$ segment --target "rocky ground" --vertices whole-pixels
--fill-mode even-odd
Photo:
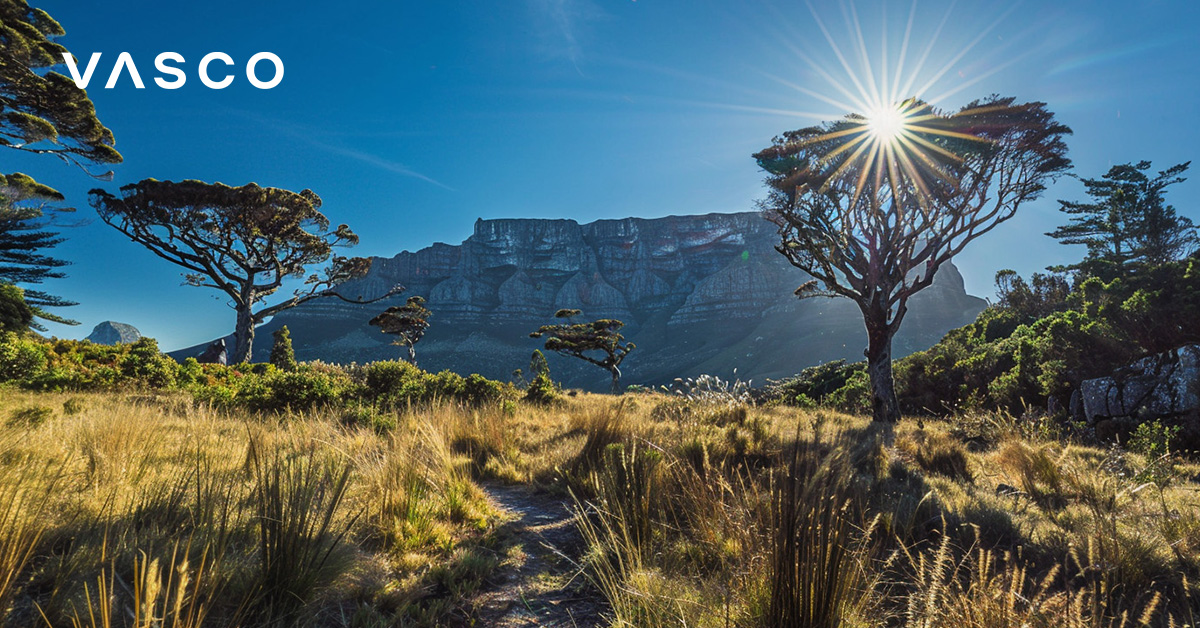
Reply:
[[[589,584],[579,568],[579,560],[584,547],[566,498],[536,491],[530,487],[490,484],[483,486],[495,506],[510,517],[498,532],[503,544],[499,553],[508,557],[472,603],[476,625],[504,628],[536,626],[584,628],[601,625],[602,598]]]

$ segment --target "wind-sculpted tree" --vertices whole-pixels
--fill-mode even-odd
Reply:
[[[620,332],[624,325],[622,321],[611,319],[602,319],[586,323],[573,323],[572,319],[581,314],[579,309],[563,309],[556,312],[555,318],[566,319],[567,323],[543,326],[529,336],[533,338],[546,337],[544,348],[549,351],[580,359],[605,369],[609,372],[612,378],[611,391],[615,394],[619,392],[619,381],[621,374],[619,366],[628,354],[637,347],[631,342],[626,343]]]
[[[337,290],[345,281],[364,276],[372,264],[369,258],[350,258],[333,255],[334,247],[355,245],[359,238],[344,224],[331,229],[329,219],[320,212],[321,200],[311,189],[298,192],[249,184],[237,187],[192,180],[177,182],[148,179],[122,187],[118,196],[99,189],[92,190],[90,200],[102,220],[162,258],[186,269],[185,284],[218,289],[227,295],[236,313],[234,364],[250,360],[256,325],[273,315],[313,299],[335,297],[353,303],[372,303],[395,293],[398,287],[373,300],[349,299]],[[323,272],[310,274],[293,296],[277,304],[256,308],[290,278],[303,277],[310,266],[330,262]]]
[[[891,343],[907,312],[910,297],[931,284],[938,269],[971,242],[1013,216],[1019,206],[1041,194],[1046,184],[1069,167],[1064,138],[1071,130],[1057,122],[1043,103],[1016,104],[1014,99],[994,96],[946,114],[914,99],[863,116],[854,114],[836,122],[785,133],[753,157],[767,173],[768,196],[759,203],[766,216],[778,226],[782,243],[776,247],[790,262],[813,278],[796,291],[798,297],[840,296],[852,299],[861,309],[867,333],[866,355],[871,387],[874,420],[892,423],[900,418],[891,369]]]
[[[1051,268],[1055,271],[1074,271],[1085,277],[1095,276],[1107,281],[1120,277],[1127,277],[1139,266],[1155,266],[1181,258],[1194,251],[1198,243],[1196,229],[1191,220],[1177,214],[1175,208],[1165,203],[1164,194],[1168,187],[1186,180],[1183,176],[1191,162],[1178,164],[1151,177],[1145,173],[1151,168],[1151,161],[1142,161],[1135,164],[1115,165],[1099,179],[1081,179],[1092,202],[1059,201],[1061,211],[1071,217],[1070,222],[1047,234],[1067,245],[1084,244],[1088,251],[1084,260],[1075,264]]]
[[[27,153],[53,155],[86,171],[90,164],[111,164],[123,161],[114,147],[113,133],[98,120],[92,101],[69,77],[52,70],[65,62],[66,48],[54,41],[65,33],[61,26],[43,10],[31,8],[24,0],[0,0],[0,145]],[[22,173],[0,175],[0,283],[25,284],[24,299],[36,318],[66,324],[78,323],[47,313],[43,308],[75,305],[69,301],[29,287],[65,275],[58,269],[68,264],[43,253],[63,240],[54,232],[46,230],[52,213],[74,211],[57,204],[64,200],[61,194]],[[31,327],[44,329],[34,321]],[[111,171],[98,176],[111,177]]]
[[[67,49],[53,40],[65,34],[62,27],[44,11],[30,7],[24,0],[0,0],[0,81],[0,145],[29,153],[54,155],[67,162],[85,169],[88,164],[119,164],[123,158],[114,148],[113,133],[97,119],[94,106],[84,90],[79,89],[70,78],[52,69],[63,64]]]
[[[370,320],[368,324],[380,327],[382,333],[396,335],[395,344],[406,347],[409,355],[409,361],[416,366],[415,344],[421,340],[429,325],[428,319],[432,315],[431,311],[424,307],[425,299],[419,296],[412,296],[407,299],[405,305],[391,307]]]

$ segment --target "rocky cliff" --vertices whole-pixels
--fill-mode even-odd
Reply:
[[[332,299],[313,302],[283,313],[259,330],[256,356],[263,359],[269,351],[270,332],[285,323],[291,330],[298,359],[343,362],[399,358],[402,352],[366,321],[378,312],[413,295],[425,296],[433,314],[429,331],[416,349],[422,368],[474,372],[506,380],[515,368],[526,368],[531,351],[540,345],[527,334],[551,318],[558,308],[579,308],[587,318],[614,317],[627,322],[626,335],[639,346],[622,367],[625,382],[654,384],[704,372],[728,376],[736,366],[741,378],[783,377],[811,365],[834,359],[861,360],[865,339],[860,314],[850,301],[825,299],[796,300],[792,291],[807,278],[773,249],[776,228],[755,212],[642,219],[601,220],[583,225],[571,220],[510,219],[476,221],[473,235],[460,245],[437,244],[421,250],[375,259],[370,275],[342,289],[346,296],[372,298],[398,283],[408,288],[402,295],[364,307]],[[986,303],[966,294],[958,270],[948,265],[937,275],[934,284],[916,296],[895,347],[898,356],[930,346],[948,330],[970,322]],[[572,385],[602,389],[607,375],[594,367],[550,355],[554,375]]]
[[[111,321],[105,321],[96,325],[92,331],[85,339],[94,343],[107,345],[128,344],[135,342],[143,336],[133,325]]]

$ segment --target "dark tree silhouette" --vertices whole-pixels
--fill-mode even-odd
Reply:
[[[580,359],[605,369],[609,372],[612,378],[611,392],[615,394],[619,393],[620,365],[627,355],[637,347],[634,343],[623,343],[625,338],[619,333],[624,324],[621,320],[609,319],[602,319],[586,323],[574,323],[572,319],[581,314],[580,310],[564,309],[557,311],[554,317],[568,320],[565,324],[545,325],[529,335],[533,338],[545,338],[544,349]]]
[[[1196,228],[1188,218],[1178,215],[1174,207],[1165,204],[1164,193],[1169,186],[1186,180],[1183,176],[1191,162],[1178,164],[1151,177],[1145,173],[1151,168],[1151,161],[1142,162],[1114,166],[1099,179],[1081,179],[1092,202],[1059,201],[1061,211],[1071,217],[1070,222],[1046,234],[1066,245],[1082,244],[1087,247],[1087,257],[1077,264],[1054,267],[1054,271],[1073,271],[1085,276],[1096,276],[1106,280],[1130,275],[1140,265],[1158,265],[1184,257],[1194,250],[1198,242]]]
[[[370,269],[371,259],[334,256],[334,247],[355,245],[359,239],[344,223],[331,230],[329,220],[319,210],[322,200],[307,188],[299,193],[277,188],[265,188],[253,183],[238,187],[192,180],[177,182],[148,179],[122,187],[118,196],[99,189],[92,190],[90,200],[102,220],[161,257],[186,269],[185,285],[215,288],[227,294],[236,313],[234,364],[251,359],[255,326],[273,315],[315,298],[334,297],[357,304],[376,301],[395,293],[396,289],[372,301],[347,298],[338,291],[338,286],[348,280],[361,277]],[[286,279],[303,277],[310,266],[331,262],[323,272],[308,275],[304,288],[296,290],[290,299],[256,309],[265,299],[280,289]]]
[[[290,334],[289,328],[285,325],[279,328],[272,334],[273,342],[270,357],[270,363],[283,371],[295,371],[298,367]]]
[[[992,97],[971,103],[956,113],[946,115],[915,99],[869,116],[851,115],[840,121],[785,133],[753,157],[767,173],[768,197],[759,202],[766,216],[778,225],[781,241],[776,250],[813,278],[797,290],[798,297],[840,296],[852,299],[861,309],[867,333],[866,355],[872,391],[873,418],[890,424],[901,418],[892,378],[891,345],[913,295],[931,284],[937,270],[967,245],[1013,215],[1020,205],[1040,195],[1047,182],[1069,167],[1063,136],[1070,133],[1042,103],[1016,104],[1013,98]]]
[[[43,10],[31,8],[24,0],[0,0],[0,146],[29,153],[54,155],[85,170],[89,164],[111,164],[123,161],[114,147],[113,134],[97,118],[92,101],[69,78],[53,69],[64,64],[65,48],[54,40],[64,34],[62,27]],[[0,175],[0,283],[23,284],[25,300],[36,318],[72,325],[79,323],[47,313],[43,308],[70,306],[72,302],[28,286],[65,275],[58,269],[68,264],[43,253],[62,241],[57,233],[46,230],[53,212],[69,212],[70,208],[55,205],[64,199],[61,194],[23,174]],[[33,321],[33,328],[45,329]],[[111,171],[99,176],[108,179]]]
[[[10,175],[0,175],[0,284],[25,285],[38,285],[49,279],[60,278],[66,276],[60,269],[69,263],[46,254],[47,250],[64,241],[57,232],[48,230],[47,211],[65,212],[74,210],[55,205],[63,200],[63,196],[55,190],[38,183],[28,176],[19,173]],[[71,306],[76,304],[40,290],[24,288],[24,300],[33,312],[35,317],[63,324],[74,325],[79,323],[50,313],[42,308]],[[46,329],[35,322],[30,325],[41,330]]]
[[[393,343],[407,348],[409,360],[413,365],[417,365],[415,350],[415,344],[420,341],[430,324],[428,320],[432,314],[428,309],[424,307],[425,299],[419,296],[412,296],[407,299],[405,305],[391,307],[370,320],[368,324],[380,327],[382,333],[395,335],[396,339]]]

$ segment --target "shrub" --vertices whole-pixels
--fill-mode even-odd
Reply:
[[[525,393],[524,398],[525,401],[539,405],[547,405],[553,403],[559,399],[561,395],[559,388],[550,378],[548,375],[539,374],[530,383]]]
[[[179,364],[159,351],[156,339],[144,337],[129,345],[128,354],[121,359],[120,364],[122,375],[151,387],[162,388],[168,388],[175,385],[179,370]]]
[[[71,397],[64,401],[63,406],[63,414],[66,416],[73,416],[82,412],[84,408],[84,404],[83,400],[77,397]]]
[[[336,376],[325,372],[305,368],[295,372],[282,372],[272,369],[268,374],[249,377],[236,397],[238,402],[253,410],[266,411],[294,410],[333,405],[341,401],[349,386],[349,378]]]
[[[5,332],[0,337],[0,382],[10,381],[19,383],[33,378],[47,369],[48,359],[48,352],[45,344],[13,332]]]

